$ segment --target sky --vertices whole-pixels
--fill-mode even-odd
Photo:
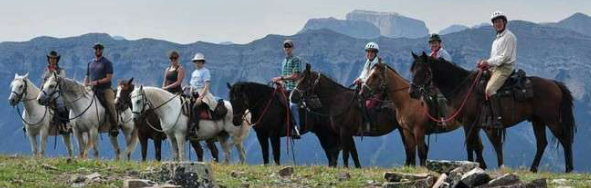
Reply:
[[[218,43],[228,41],[244,44],[271,34],[292,35],[299,32],[309,18],[323,18],[332,17],[344,20],[347,13],[356,9],[386,12],[396,12],[402,15],[424,21],[432,34],[453,24],[471,26],[488,21],[491,13],[497,9],[507,13],[509,18],[537,22],[557,22],[579,11],[591,16],[591,1],[587,0],[497,0],[493,1],[471,0],[373,0],[366,1],[352,0],[232,0],[108,0],[95,1],[77,0],[1,0],[0,5],[0,42],[9,41],[26,41],[39,36],[66,37],[77,36],[88,33],[107,33],[113,36],[122,36],[127,39],[154,38],[185,44],[201,41]]]

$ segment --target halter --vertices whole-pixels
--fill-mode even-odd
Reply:
[[[170,102],[177,97],[180,96],[180,93],[176,94],[172,97],[163,103],[155,107],[153,107],[153,104],[147,98],[144,90],[142,89],[140,93],[138,95],[134,96],[130,96],[130,98],[140,97],[141,95],[143,104],[141,109],[140,111],[136,111],[133,109],[132,108],[132,113],[137,115],[139,116],[144,112],[146,111],[146,106],[150,107],[147,109],[155,110],[165,105]]]
[[[26,102],[30,101],[35,100],[35,98],[27,99],[25,98],[28,92],[28,83],[24,78],[22,79],[24,86],[23,92],[19,93],[12,91],[12,93],[16,96],[17,102],[17,103],[22,102]],[[24,101],[23,99],[24,97]]]

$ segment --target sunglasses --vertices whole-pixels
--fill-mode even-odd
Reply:
[[[171,57],[168,59],[173,60],[175,60],[179,58],[177,57]]]
[[[288,45],[284,45],[284,48],[292,48],[292,46]]]

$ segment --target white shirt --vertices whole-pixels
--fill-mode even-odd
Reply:
[[[378,64],[379,60],[379,57],[375,57],[373,61],[371,61],[368,59],[367,59],[365,64],[364,65],[361,73],[359,77],[358,78],[363,82],[365,82],[368,77],[371,70],[374,66]]]
[[[207,68],[203,67],[204,68],[194,70],[192,73],[190,81],[190,86],[194,89],[203,89],[205,86],[205,82],[209,82],[211,80],[211,76],[209,71]]]
[[[516,62],[516,44],[517,40],[515,35],[507,29],[501,33],[497,34],[496,39],[493,41],[490,56],[490,58],[486,61],[490,64],[494,66],[499,66],[504,64],[508,64],[514,67],[514,62]]]

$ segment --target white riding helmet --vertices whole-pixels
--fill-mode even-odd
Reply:
[[[506,17],[505,13],[504,13],[500,11],[496,11],[492,13],[491,18],[491,22],[495,20],[496,19],[500,18],[505,20],[506,21],[507,21],[507,17]]]
[[[365,47],[365,51],[367,51],[371,49],[378,51],[379,51],[379,47],[377,43],[373,42],[368,42],[370,43],[367,43]]]
[[[193,56],[192,61],[197,61],[201,60],[205,61],[204,55],[200,53],[196,53],[194,57]]]

